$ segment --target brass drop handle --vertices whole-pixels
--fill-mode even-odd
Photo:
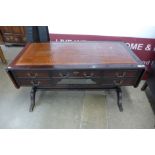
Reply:
[[[88,74],[84,72],[84,74],[83,75],[88,78],[91,77],[95,76],[94,75],[94,73],[92,73]]]
[[[38,73],[33,73],[35,74],[31,73],[27,73],[28,76],[32,78],[36,78],[38,75]]]
[[[32,80],[31,83],[33,86],[39,86],[40,82],[41,81],[38,81],[36,82]]]
[[[113,81],[115,85],[121,85],[123,82],[123,80],[118,80],[120,81],[117,80],[115,80]]]
[[[69,73],[60,73],[58,74],[62,77],[68,77],[69,75]]]
[[[80,73],[77,71],[75,71],[74,70],[73,75],[76,75]]]
[[[127,72],[123,72],[121,75],[119,72],[116,72],[116,75],[118,78],[125,77],[126,73]]]
[[[31,77],[31,73],[27,73],[28,76]]]

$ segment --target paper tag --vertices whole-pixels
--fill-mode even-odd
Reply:
[[[137,67],[142,68],[140,67],[145,67],[145,65],[137,65]]]

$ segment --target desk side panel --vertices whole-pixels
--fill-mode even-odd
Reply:
[[[134,86],[135,88],[138,87],[139,84],[144,74],[145,68],[141,68],[143,69],[139,70],[139,74],[136,82]]]
[[[16,88],[19,89],[20,87],[17,82],[13,75],[12,71],[7,68],[6,71],[8,74],[11,80]]]

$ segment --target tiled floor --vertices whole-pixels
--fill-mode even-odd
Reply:
[[[123,87],[123,104],[124,110],[123,112],[119,112],[116,102],[116,92],[114,91],[74,91],[57,91],[37,92],[36,101],[36,106],[33,113],[28,112],[30,101],[29,95],[30,91],[30,88],[26,88],[16,89],[7,75],[5,71],[6,65],[3,65],[0,60],[0,128],[84,128],[88,129],[89,128],[154,128],[154,115],[145,93],[140,90],[143,80],[138,88],[128,87]],[[3,47],[2,48],[8,62],[11,62],[12,60],[22,48],[20,47]]]

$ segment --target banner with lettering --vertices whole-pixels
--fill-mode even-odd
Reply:
[[[155,59],[155,39],[141,38],[127,37],[105,36],[87,35],[62,34],[55,34],[51,33],[50,36],[51,41],[69,42],[72,41],[103,41],[107,40],[114,41],[121,41],[126,43],[138,57],[142,60],[146,67],[146,71],[148,71],[150,70],[150,67],[152,63]],[[147,72],[144,73],[143,79],[146,79],[147,77]]]

